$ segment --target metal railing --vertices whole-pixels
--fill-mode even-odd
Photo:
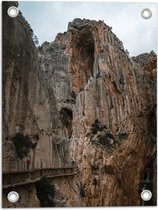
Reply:
[[[3,185],[3,189],[6,189],[12,187],[34,183],[40,180],[41,177],[45,176],[49,178],[54,178],[68,176],[72,176],[78,173],[75,167],[60,167],[58,168],[47,168],[30,170],[26,170],[10,172],[6,171],[3,172],[3,179],[2,177]]]

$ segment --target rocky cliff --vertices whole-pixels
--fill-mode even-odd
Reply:
[[[6,13],[7,9],[12,3],[4,3],[3,8],[3,171],[9,171],[12,167],[17,170],[23,170],[26,157],[19,158],[16,153],[17,149],[11,140],[19,133],[28,138],[36,147],[30,148],[28,154],[32,159],[31,167],[36,168],[64,167],[72,164],[77,170],[78,174],[72,178],[65,177],[54,181],[63,197],[65,206],[110,206],[141,205],[140,194],[150,168],[150,183],[148,187],[156,194],[156,81],[156,56],[154,52],[147,53],[131,58],[121,42],[106,24],[102,21],[95,21],[77,19],[69,23],[67,32],[59,33],[52,43],[45,42],[37,49],[32,40],[33,32],[21,14],[15,19],[9,18]],[[33,200],[26,194],[23,200],[29,200],[30,206],[39,206],[37,198]],[[156,196],[147,204],[154,205],[156,201]],[[23,206],[20,202],[17,206]],[[33,189],[34,197],[36,196]]]
[[[38,55],[38,51],[35,46],[33,40],[33,32],[29,25],[20,12],[18,17],[14,19],[9,17],[7,14],[7,9],[13,5],[17,5],[17,2],[4,2],[3,5],[3,172],[7,172],[10,173],[18,171],[26,171],[26,163],[28,156],[31,160],[30,168],[33,169],[49,168],[70,166],[69,148],[63,124],[60,119],[61,114],[58,111],[55,96],[52,88],[44,83],[43,76],[39,67]],[[22,196],[21,197],[20,203],[14,204],[9,204],[6,200],[6,196],[10,189],[4,192],[4,206],[12,206],[16,205],[22,207],[33,207],[39,206],[34,187],[30,187],[26,186],[26,190],[23,186],[16,189]],[[29,138],[31,145],[30,147],[25,141],[25,137]],[[16,145],[14,144],[13,139],[18,140]],[[63,192],[66,185],[63,181]],[[26,153],[25,149],[28,149],[28,153]]]

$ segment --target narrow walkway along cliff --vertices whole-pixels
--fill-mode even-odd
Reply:
[[[21,13],[17,18],[10,18],[7,14],[7,9],[12,5],[17,5],[17,2],[3,2],[3,9],[3,142],[3,207],[34,207],[61,206],[74,207],[119,206],[139,206],[143,204],[140,197],[141,190],[145,187],[153,192],[152,200],[142,205],[157,205],[156,204],[156,83],[156,69],[157,57],[154,52],[146,53],[131,58],[124,48],[122,43],[104,22],[77,18],[68,24],[67,32],[57,34],[55,41],[50,43],[44,42],[40,47],[36,47],[33,41],[33,31]],[[6,195],[13,190],[18,192],[20,196],[19,202],[13,204],[9,203]],[[42,183],[49,189],[50,196],[41,195]]]

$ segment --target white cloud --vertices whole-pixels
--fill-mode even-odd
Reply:
[[[152,50],[156,51],[157,25],[157,14],[156,10],[157,5],[153,3],[117,3],[95,2],[23,2],[19,2],[19,7],[22,12],[24,16],[28,21],[33,29],[35,33],[38,37],[41,44],[45,41],[53,41],[57,33],[66,31],[67,29],[68,22],[72,21],[75,18],[86,18],[96,20],[104,20],[105,23],[113,27],[113,31],[124,44],[125,48],[130,52],[130,55],[136,55],[144,52],[148,52]],[[148,20],[144,20],[141,16],[141,11],[145,8],[150,8],[153,14],[152,18]]]

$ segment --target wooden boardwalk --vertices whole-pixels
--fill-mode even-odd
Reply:
[[[64,167],[60,168],[50,168],[38,169],[21,171],[5,172],[3,172],[3,175],[2,179],[3,183],[3,189],[6,189],[23,185],[26,185],[34,183],[38,181],[44,176],[48,177],[50,179],[61,177],[69,176],[73,176],[77,174],[76,168],[70,167]]]

